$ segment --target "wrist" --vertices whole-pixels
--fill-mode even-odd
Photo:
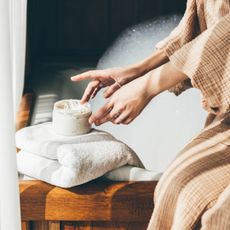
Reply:
[[[130,66],[123,69],[123,75],[122,73],[123,77],[118,80],[120,84],[120,85],[124,85],[132,81],[141,76],[142,71],[141,70],[138,66],[134,65],[132,66]]]
[[[146,77],[146,91],[149,98],[151,99],[155,97],[162,92],[162,91],[157,81],[157,77],[154,75],[156,75],[155,73],[156,71],[154,70],[150,72],[151,73],[146,74],[145,79]]]

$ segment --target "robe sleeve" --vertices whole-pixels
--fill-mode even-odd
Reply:
[[[219,113],[224,113],[229,111],[230,99],[230,15],[229,13],[218,21],[211,27],[203,32],[191,41],[185,44],[175,51],[172,47],[175,46],[170,45],[171,48],[165,48],[169,51],[169,58],[172,64],[187,75],[191,80],[192,85],[200,90],[207,101],[212,112]],[[174,52],[170,51],[174,50]]]
[[[200,33],[198,20],[197,13],[196,1],[194,0],[188,0],[185,13],[177,27],[164,39],[156,44],[156,48],[159,49],[163,49],[167,55],[167,56],[171,56],[174,52],[180,48],[185,44],[193,39]]]
[[[197,14],[196,0],[188,0],[187,2],[185,14],[184,15],[177,27],[169,34],[170,35],[158,43],[156,44],[156,48],[159,49],[163,49],[167,56],[169,57],[176,51],[182,47],[182,46],[190,41],[196,37],[200,32]],[[187,89],[192,87],[190,79],[188,79],[180,83],[169,89],[169,91],[175,93],[173,94],[178,95],[180,94]]]

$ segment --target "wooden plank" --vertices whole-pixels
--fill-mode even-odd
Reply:
[[[35,0],[29,4],[29,22],[28,27],[30,44],[30,48],[34,57],[44,57],[60,55],[60,56],[67,55],[90,55],[102,50],[104,51],[108,44],[108,25],[107,16],[108,0],[94,0],[96,1],[88,0],[70,0],[66,1],[60,0]]]
[[[61,230],[61,225],[60,221],[37,221],[31,222],[31,223],[27,221],[28,222],[22,222],[22,230]],[[31,229],[30,227],[31,225]]]
[[[159,0],[162,1],[162,13],[165,14],[182,13],[182,14],[184,13],[187,0],[178,0],[174,1],[168,0]]]
[[[152,213],[153,207],[153,194],[157,182],[120,182],[102,181],[99,179],[83,185],[68,189],[65,189],[53,186],[40,181],[20,181],[20,190],[21,208],[22,220],[35,220],[80,221],[125,221],[129,220],[129,222],[135,221],[139,222],[148,221]]]
[[[110,8],[109,6],[110,13],[109,18],[110,24],[109,28],[110,36],[110,42],[112,42],[126,29],[132,25],[136,24],[138,20],[138,0],[110,0]]]
[[[80,1],[72,0],[67,1],[60,1],[59,6],[59,30],[57,36],[59,40],[58,44],[59,50],[63,49],[68,50],[72,49],[83,50],[91,50],[92,53],[96,49],[100,49],[108,45],[107,36],[107,8],[108,0],[93,1],[89,0]]]
[[[34,92],[30,91],[31,92],[26,92],[23,96],[21,100],[19,108],[16,119],[16,130],[18,130],[27,126],[28,125],[29,125],[30,120],[33,107],[35,99],[35,95]]]
[[[132,223],[126,222],[71,222],[66,222],[68,223],[63,223],[63,229],[61,230],[116,230],[146,230],[148,223],[149,222],[130,222]]]
[[[28,221],[23,221],[22,220],[21,225],[22,230],[30,230],[30,222]]]
[[[61,225],[60,221],[49,221],[49,230],[61,230]]]
[[[162,0],[139,0],[138,3],[138,18],[139,22],[146,21],[146,20],[155,18],[155,17],[160,15],[162,11]]]
[[[35,230],[49,230],[49,225],[48,221],[35,221],[34,220],[32,229]]]

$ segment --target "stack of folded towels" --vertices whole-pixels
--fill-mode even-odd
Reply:
[[[17,156],[18,171],[21,173],[30,177],[38,179],[57,186],[67,188],[82,184],[104,175],[109,179],[120,181],[125,181],[132,180],[137,181],[158,180],[161,174],[153,171],[149,171],[145,169],[142,163],[136,154],[130,147],[114,138],[112,135],[106,132],[93,129],[90,133],[78,136],[65,136],[56,134],[52,128],[52,123],[49,122],[24,128],[20,130],[16,133],[16,146],[21,149]]]

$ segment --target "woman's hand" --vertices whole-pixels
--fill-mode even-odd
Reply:
[[[72,77],[72,81],[90,80],[91,81],[88,85],[85,91],[81,100],[81,103],[84,103],[88,101],[96,95],[98,91],[102,88],[107,87],[104,93],[104,97],[107,98],[109,97],[122,86],[139,77],[144,75],[148,72],[160,66],[169,61],[169,60],[164,51],[159,49],[155,51],[152,55],[142,61],[127,67],[123,68],[113,68],[102,70],[89,71]]]
[[[109,97],[122,86],[134,79],[138,77],[138,71],[134,68],[109,68],[111,69],[99,70],[90,71],[71,77],[71,81],[91,80],[88,85],[85,91],[81,100],[81,103],[84,103],[95,97],[99,90],[105,87],[107,87],[103,94],[105,98]]]
[[[98,111],[90,117],[89,122],[91,123],[95,123],[96,125],[100,125],[108,121],[110,121],[115,124],[128,124],[134,120],[142,111],[152,98],[154,96],[152,93],[151,86],[149,80],[149,76],[145,76],[135,80],[124,86],[113,94],[109,101]]]
[[[108,121],[114,122],[112,123],[117,124],[128,124],[136,118],[142,111],[152,98],[165,90],[170,88],[180,82],[188,79],[187,75],[179,70],[175,67],[169,62],[151,71],[142,77],[135,80],[125,85],[113,94],[109,101],[103,106],[100,110],[90,117],[89,122],[98,125],[102,124]]]

